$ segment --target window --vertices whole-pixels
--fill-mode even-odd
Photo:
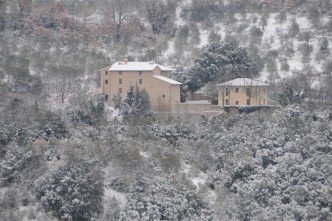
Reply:
[[[143,80],[141,79],[139,79],[139,84],[142,84],[143,82]]]
[[[119,93],[122,94],[122,88],[119,88]]]
[[[225,101],[226,105],[229,105],[229,99],[226,99],[226,103]]]
[[[139,75],[142,75],[142,71],[139,71]]]
[[[250,105],[250,99],[247,99],[247,105]]]
[[[108,95],[105,95],[105,100],[108,101]]]
[[[163,98],[165,98],[165,95],[162,95]]]
[[[236,105],[239,105],[239,101],[236,101]]]
[[[108,75],[108,71],[105,71],[105,75],[107,76]]]
[[[119,79],[119,84],[122,84],[122,79]]]
[[[246,88],[246,92],[247,96],[250,96],[251,94],[251,92],[250,88]]]
[[[236,93],[240,92],[239,91],[239,88],[236,88]]]
[[[119,75],[122,75],[122,71],[119,71]]]
[[[105,80],[105,84],[108,84],[108,80]]]
[[[229,89],[227,87],[226,90],[225,96],[229,96]]]

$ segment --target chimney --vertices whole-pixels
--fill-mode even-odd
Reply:
[[[127,64],[128,63],[128,59],[126,58],[125,57],[124,64]]]

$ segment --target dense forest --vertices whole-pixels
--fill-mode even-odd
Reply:
[[[332,220],[332,42],[332,1],[294,0],[166,0],[0,0],[0,219],[6,221],[31,220],[99,221],[118,220],[127,221],[142,220],[263,220]],[[182,101],[186,100],[186,93],[201,90],[212,100],[216,97],[216,84],[238,77],[257,78],[270,84],[269,101],[279,106],[273,110],[230,115],[223,112],[213,117],[202,115],[192,119],[171,118],[161,120],[151,111],[148,96],[144,91],[132,88],[123,99],[114,98],[116,109],[107,104],[99,89],[100,69],[126,58],[130,61],[153,61],[176,68],[170,77],[182,83]]]

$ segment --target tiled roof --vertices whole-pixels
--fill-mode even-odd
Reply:
[[[219,86],[247,86],[245,87],[252,86],[269,86],[269,85],[265,83],[260,81],[247,78],[239,78],[226,82],[216,85]]]
[[[153,62],[116,62],[108,69],[111,71],[150,71],[154,70],[157,66],[163,71],[172,71],[175,69],[157,64]]]
[[[183,84],[179,82],[169,78],[159,75],[153,75],[153,77],[158,79],[164,81],[173,85],[178,85]]]

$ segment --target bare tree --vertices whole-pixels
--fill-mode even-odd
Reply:
[[[149,1],[146,3],[147,13],[147,19],[150,24],[151,24],[152,30],[154,34],[159,34],[168,26],[170,26],[171,15],[170,11],[170,7],[163,1],[158,1],[152,0],[154,1]]]
[[[133,12],[134,6],[134,2],[130,0],[110,0],[110,5],[111,9],[110,10],[112,21],[114,24],[116,28],[116,41],[120,41],[121,37],[121,30],[122,26],[126,19],[128,19]]]
[[[55,92],[59,95],[63,104],[64,102],[64,101],[69,94],[70,94],[72,86],[72,80],[68,78],[63,74],[63,75],[59,77],[59,76],[55,78],[53,83],[54,83]]]
[[[50,68],[51,79],[50,84],[51,88],[50,88],[56,95],[56,96],[61,98],[61,101],[63,104],[68,95],[72,92],[74,79],[74,76],[78,74],[76,69],[72,67],[63,65],[65,66],[54,66]]]

